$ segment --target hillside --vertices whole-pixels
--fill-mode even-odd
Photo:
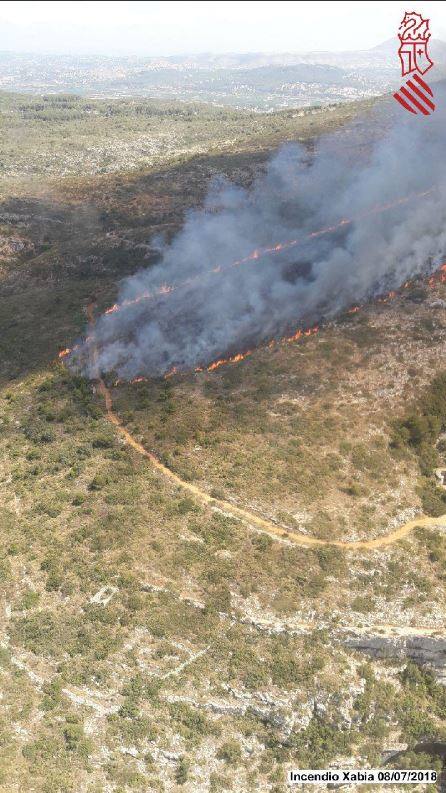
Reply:
[[[116,416],[135,442],[133,448],[107,414],[101,386],[71,372],[56,355],[74,342],[115,299],[118,279],[158,260],[156,234],[174,235],[189,210],[202,204],[210,179],[221,172],[238,184],[248,184],[280,141],[300,140],[311,155],[319,136],[329,129],[353,157],[365,158],[373,140],[383,133],[389,117],[371,116],[369,104],[347,105],[311,115],[272,114],[259,119],[247,113],[155,103],[68,99],[63,111],[49,99],[2,96],[5,165],[0,214],[0,353],[0,525],[3,589],[1,666],[3,682],[0,790],[55,791],[286,791],[285,772],[291,766],[321,768],[332,762],[378,766],[399,748],[398,767],[441,767],[439,756],[426,754],[426,743],[445,740],[444,635],[446,521],[427,522],[420,516],[446,513],[444,491],[435,486],[433,468],[446,464],[444,387],[446,320],[446,286],[440,272],[432,281],[419,277],[401,290],[334,319],[308,338],[256,351],[242,362],[206,372],[131,384],[105,379]],[[150,134],[159,142],[170,128],[172,149],[161,146],[153,159],[130,142]],[[353,544],[387,537],[410,522],[412,528],[400,539],[371,548]],[[279,529],[276,534],[240,518],[236,509],[256,515]],[[142,447],[156,456],[178,479],[166,475],[140,453]],[[14,132],[21,123],[27,131],[26,144],[18,150]],[[91,153],[108,140],[108,160]],[[294,541],[294,535],[322,541],[318,546]]]
[[[45,179],[43,187],[46,191],[58,184],[60,177],[82,177],[83,182],[73,190],[86,184],[85,177],[111,173],[141,172],[145,175],[166,164],[183,163],[200,154],[221,156],[246,151],[258,154],[288,140],[306,140],[317,131],[328,132],[349,119],[361,108],[368,109],[373,103],[370,99],[354,105],[339,105],[335,103],[327,110],[316,107],[298,111],[287,111],[262,115],[250,112],[219,108],[201,104],[138,99],[108,100],[94,100],[63,94],[36,97],[0,92],[0,108],[2,128],[1,151],[2,190],[12,179],[11,195],[17,195],[18,185],[23,182],[27,193],[38,194],[40,180]],[[101,186],[99,181],[91,187],[96,193]]]

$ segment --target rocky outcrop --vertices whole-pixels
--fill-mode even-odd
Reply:
[[[387,636],[363,635],[350,635],[344,640],[344,644],[348,647],[365,653],[375,659],[390,659],[403,660],[410,659],[418,663],[431,665],[440,677],[446,676],[446,636],[424,636],[420,635],[394,636]]]

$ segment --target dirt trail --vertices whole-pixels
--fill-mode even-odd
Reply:
[[[446,514],[436,518],[425,516],[421,516],[406,523],[387,534],[370,540],[347,541],[337,540],[324,540],[289,530],[225,500],[216,499],[195,485],[184,480],[161,462],[155,455],[147,450],[123,425],[118,415],[114,411],[111,393],[97,371],[96,378],[100,392],[104,399],[107,419],[114,425],[128,444],[140,454],[150,461],[152,466],[177,485],[192,494],[194,498],[202,503],[229,513],[239,519],[252,528],[295,544],[308,547],[323,546],[334,546],[346,549],[360,549],[371,550],[388,546],[406,537],[418,526],[425,526],[446,525]],[[87,308],[87,315],[92,331],[92,336],[95,322],[94,313],[94,304],[89,304]],[[93,345],[93,356],[96,357],[96,350]]]

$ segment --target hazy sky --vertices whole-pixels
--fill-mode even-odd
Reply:
[[[172,1],[106,2],[90,0],[40,2],[0,1],[0,49],[17,51],[92,54],[132,54],[150,56],[208,52],[234,52],[366,49],[395,36],[407,4],[396,2],[296,2],[243,1],[185,2]],[[446,1],[409,4],[431,19],[433,37],[446,39]]]

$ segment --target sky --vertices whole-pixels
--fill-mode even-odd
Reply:
[[[293,52],[315,50],[367,49],[395,36],[406,7],[398,2],[282,2],[233,0],[206,2],[167,0],[160,2],[145,1],[135,2],[84,0],[51,1],[3,0],[0,4],[0,50],[38,53],[161,56],[215,52]],[[446,2],[427,2],[416,6],[416,10],[431,19],[431,29],[434,37],[446,40]]]

